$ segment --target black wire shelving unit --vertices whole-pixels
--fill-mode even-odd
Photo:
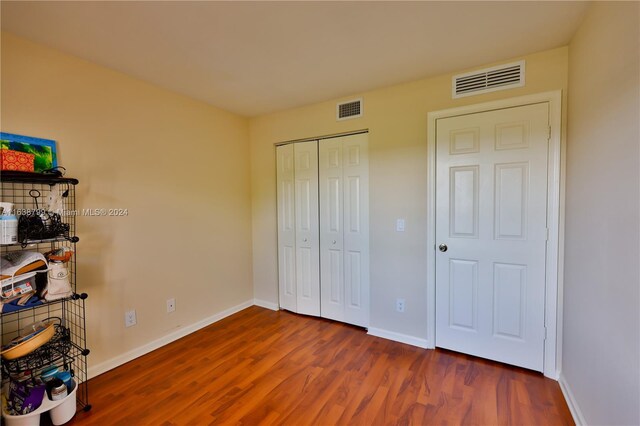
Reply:
[[[37,377],[42,370],[54,365],[70,372],[79,387],[76,393],[78,410],[88,411],[92,408],[89,402],[87,358],[90,352],[87,347],[86,332],[86,293],[78,293],[76,285],[77,273],[77,258],[76,209],[75,188],[78,183],[77,179],[55,176],[3,171],[0,175],[0,201],[14,203],[14,210],[23,211],[42,209],[52,189],[68,191],[63,200],[64,213],[61,217],[62,222],[68,224],[68,234],[52,238],[21,241],[8,245],[0,245],[0,255],[22,250],[37,251],[42,253],[63,247],[70,247],[74,254],[67,264],[73,294],[69,297],[49,302],[42,300],[42,304],[14,311],[0,313],[0,334],[2,346],[7,345],[27,326],[35,322],[55,318],[57,323],[55,334],[51,340],[34,351],[22,357],[12,360],[1,359],[2,385],[4,386],[12,376]],[[33,189],[39,191],[38,206],[30,193]]]

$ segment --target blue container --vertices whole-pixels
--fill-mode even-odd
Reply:
[[[57,374],[57,378],[58,378],[63,381],[69,391],[71,390],[72,386],[72,380],[71,373],[68,371],[62,371]]]
[[[40,377],[43,383],[47,383],[48,382],[54,378],[57,377],[58,371],[58,367],[54,366],[52,366],[42,371],[41,375]]]

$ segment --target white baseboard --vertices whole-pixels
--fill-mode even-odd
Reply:
[[[369,327],[368,330],[368,334],[378,337],[384,338],[390,340],[415,346],[422,348],[428,348],[428,340],[408,335],[381,329]]]
[[[209,317],[190,325],[175,331],[153,341],[96,365],[88,367],[88,380],[139,357],[199,330],[220,320],[253,305],[255,300],[251,299],[240,304],[215,314]]]
[[[574,421],[577,426],[588,425],[573,394],[570,387],[565,378],[563,374],[560,374],[559,381],[560,387],[564,396],[571,413]]]
[[[253,304],[257,306],[265,308],[276,311],[279,310],[279,305],[275,303],[259,299],[253,299]]]

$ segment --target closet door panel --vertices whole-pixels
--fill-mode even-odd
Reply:
[[[363,134],[328,139],[319,141],[320,210],[321,307],[321,316],[361,326],[368,326],[369,318],[369,271],[368,158],[367,135]]]
[[[344,202],[342,156],[343,158],[343,147],[340,138],[321,140],[319,144],[320,236],[321,284],[321,316],[327,318],[344,322],[345,291],[344,286],[343,218]]]
[[[295,215],[294,192],[294,149],[292,144],[276,147],[277,163],[277,206],[278,228],[278,265],[279,287],[279,302],[281,308],[296,312],[297,308],[295,240]]]
[[[369,323],[369,197],[369,180],[368,137],[366,133],[342,138],[343,148],[344,211],[344,227],[345,299],[344,321],[348,323],[366,327]]]
[[[297,313],[320,316],[319,243],[318,186],[318,145],[316,140],[311,142],[297,143],[293,144],[294,153],[295,205],[295,235],[296,257]]]

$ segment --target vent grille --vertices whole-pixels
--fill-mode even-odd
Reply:
[[[337,120],[341,120],[354,118],[361,117],[363,113],[362,106],[362,99],[358,99],[337,104]]]
[[[453,77],[453,98],[458,98],[478,94],[524,86],[525,66],[525,60],[520,62],[512,63],[469,73],[461,74]]]

